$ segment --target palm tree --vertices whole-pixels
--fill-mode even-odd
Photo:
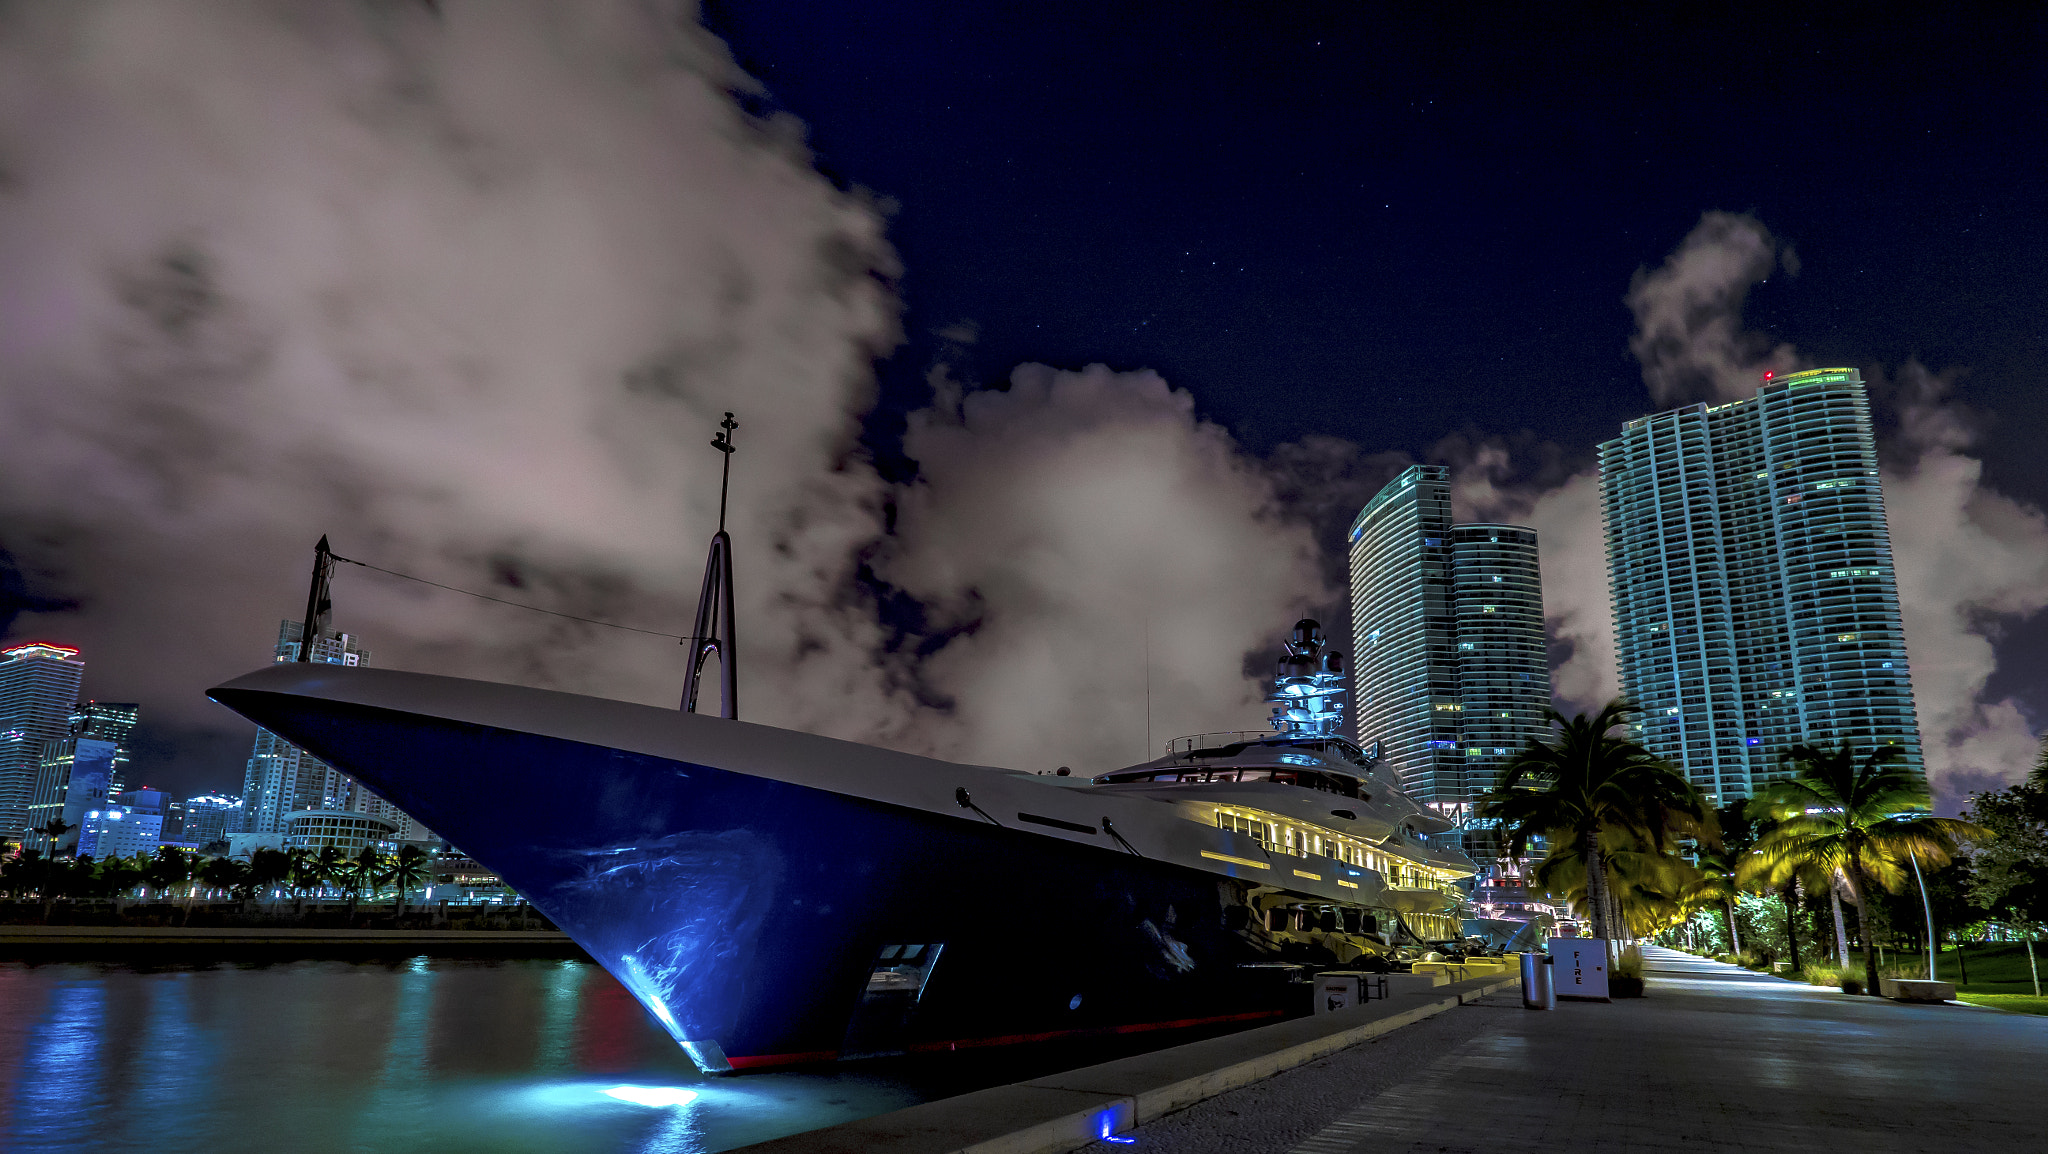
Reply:
[[[290,857],[283,851],[269,847],[257,848],[251,855],[246,885],[252,893],[267,891],[279,886],[290,876]],[[274,916],[275,908],[274,902],[270,913]]]
[[[1627,832],[1610,830],[1603,836],[1600,847],[1613,917],[1630,936],[1646,936],[1680,918],[1685,903],[1699,885],[1700,873],[1676,854],[1643,850]],[[1587,860],[1566,843],[1555,845],[1531,873],[1534,883],[1551,893],[1561,895],[1574,907],[1590,908]]]
[[[225,857],[210,859],[199,871],[200,880],[213,891],[224,891],[231,894],[241,885],[248,871],[247,864]]]
[[[316,884],[340,886],[344,884],[344,877],[347,866],[347,859],[340,849],[330,842],[319,849],[313,866],[319,880]]]
[[[1723,918],[1725,934],[1731,953],[1741,954],[1741,946],[1734,901],[1742,889],[1736,880],[1740,855],[1726,849],[1716,850],[1703,847],[1697,853],[1698,867],[1702,877],[1693,894],[1704,903],[1712,902],[1718,906]]]
[[[159,846],[155,856],[148,864],[146,874],[152,886],[157,890],[159,898],[179,886],[189,882],[193,875],[193,863],[184,851],[168,846]],[[183,909],[181,923],[189,920],[189,891]]]
[[[1667,853],[1673,833],[1711,830],[1710,811],[1702,794],[1677,771],[1628,737],[1613,734],[1637,709],[1616,699],[1590,719],[1583,713],[1568,721],[1553,709],[1547,715],[1559,728],[1551,743],[1533,739],[1505,768],[1500,784],[1480,800],[1475,816],[1500,822],[1506,829],[1510,857],[1524,857],[1531,838],[1544,836],[1585,863],[1587,899],[1595,937],[1609,939],[1615,916],[1603,839],[1618,832],[1634,844],[1630,848],[1655,854]]]
[[[49,850],[47,856],[53,859],[57,856],[58,842],[64,834],[77,827],[63,821],[61,815],[52,818],[34,831],[47,839]]]
[[[311,852],[303,847],[293,847],[287,851],[289,866],[284,886],[294,899],[294,919],[303,919],[303,898],[318,886],[320,879],[319,867]]]
[[[1910,876],[1907,863],[1915,856],[1930,866],[1948,863],[1958,840],[1985,832],[1971,823],[1929,815],[1930,797],[1923,777],[1902,765],[1902,751],[1895,745],[1878,746],[1860,761],[1847,741],[1832,750],[1801,744],[1781,754],[1780,765],[1795,771],[1792,778],[1774,783],[1753,798],[1748,809],[1753,818],[1772,823],[1743,864],[1742,878],[1774,888],[1806,871],[1841,876],[1860,918],[1866,994],[1881,994],[1868,903],[1873,883],[1896,893]]]
[[[144,880],[141,870],[136,862],[110,855],[99,862],[95,872],[104,893],[114,899],[116,916],[123,914],[129,892]]]
[[[18,899],[34,891],[44,904],[43,922],[50,923],[56,898],[67,873],[66,866],[35,849],[23,849],[6,859],[4,867],[0,867],[0,878],[9,894]]]
[[[351,925],[359,901],[364,890],[375,885],[383,873],[383,856],[371,845],[366,844],[342,869],[343,884],[347,895],[346,922]]]
[[[421,886],[429,875],[427,854],[417,846],[408,844],[400,848],[387,874],[387,879],[398,888],[398,915],[404,916],[409,889]]]

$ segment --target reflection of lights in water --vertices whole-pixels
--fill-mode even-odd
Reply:
[[[572,1065],[573,1044],[577,1037],[577,1021],[587,964],[572,959],[558,961],[546,981],[541,1029],[542,1046],[537,1061],[537,1068],[550,1071],[566,1069]]]
[[[615,1099],[653,1108],[680,1106],[694,1101],[698,1096],[697,1092],[677,1087],[660,1087],[621,1085],[602,1090],[602,1094]]]

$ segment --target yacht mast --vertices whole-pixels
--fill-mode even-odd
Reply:
[[[728,411],[710,444],[724,455],[722,472],[718,530],[712,539],[692,635],[683,643],[694,647],[681,708],[685,712],[697,712],[700,686],[705,660],[716,653],[720,663],[720,717],[737,719],[737,686],[731,541],[725,527],[731,461],[735,446],[732,435],[739,425]]]

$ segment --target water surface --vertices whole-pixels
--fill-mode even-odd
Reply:
[[[151,970],[110,964],[0,964],[0,1151],[148,1151],[152,1154],[274,1154],[278,1152],[534,1152],[583,1151],[710,1152],[861,1117],[1009,1078],[992,1063],[883,1064],[725,1078],[702,1077],[616,981],[589,962],[564,960],[473,961],[421,958],[385,963],[306,961]]]

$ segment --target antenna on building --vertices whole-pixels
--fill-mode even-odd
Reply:
[[[715,652],[720,663],[721,718],[737,719],[737,689],[731,542],[725,527],[731,461],[735,446],[732,435],[738,426],[731,412],[727,412],[710,444],[724,455],[718,530],[712,539],[692,635],[683,642],[693,648],[681,710],[696,713],[704,662]]]
[[[330,584],[334,568],[334,558],[324,533],[316,545],[315,556],[297,661],[310,663],[317,640],[328,628],[332,608]]]

